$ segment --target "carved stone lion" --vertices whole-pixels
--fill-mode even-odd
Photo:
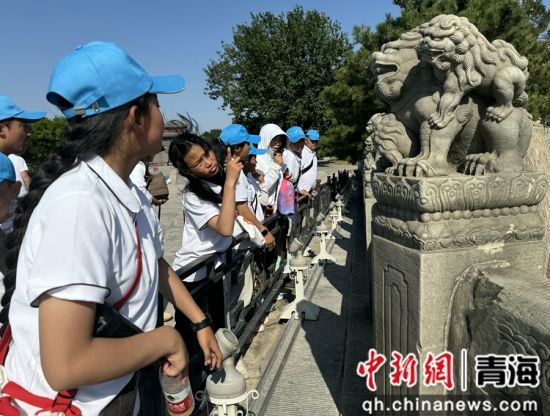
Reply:
[[[431,123],[439,128],[445,127],[453,116],[453,112],[463,96],[473,90],[479,94],[494,99],[494,105],[487,107],[487,117],[500,122],[512,112],[513,106],[524,106],[527,101],[527,95],[524,90],[528,74],[528,59],[519,54],[512,45],[502,40],[496,40],[491,44],[467,18],[453,15],[439,15],[426,24],[421,25],[418,29],[423,37],[419,49],[422,59],[432,64],[436,77],[443,83],[443,93],[438,106],[438,111],[430,117]]]
[[[376,166],[376,151],[374,146],[374,142],[375,128],[373,119],[377,116],[382,114],[378,113],[372,117],[367,124],[366,130],[369,135],[365,138],[364,145],[364,151],[363,158],[364,168],[366,171],[370,171],[375,170]]]
[[[426,38],[420,31],[427,24],[402,34],[398,39],[383,45],[381,51],[373,54],[372,69],[376,76],[375,93],[390,106],[391,114],[375,115],[370,121],[376,150],[380,157],[377,169],[405,176],[443,176],[458,170],[468,174],[479,174],[522,170],[522,160],[527,150],[531,135],[531,122],[528,113],[522,108],[512,107],[507,117],[498,123],[493,116],[486,116],[490,102],[476,90],[466,94],[454,95],[454,100],[458,100],[451,110],[451,114],[439,128],[432,122],[447,92],[445,81],[438,78],[439,72],[434,70],[432,60],[420,59],[422,49]],[[445,38],[438,38],[439,42],[446,43]],[[523,91],[517,96],[524,96]]]

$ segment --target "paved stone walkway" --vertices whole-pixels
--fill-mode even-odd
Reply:
[[[357,363],[365,359],[368,348],[372,346],[371,327],[370,289],[365,244],[365,230],[359,191],[355,189],[351,191],[354,195],[349,204],[350,212],[341,227],[340,233],[345,238],[334,241],[331,251],[337,260],[335,264],[326,265],[323,273],[312,277],[305,295],[322,309],[318,321],[289,321],[279,345],[258,386],[260,396],[252,409],[257,416],[306,415],[322,416],[329,415],[343,415],[350,416],[362,414],[361,404],[368,396],[364,381],[355,374]]]

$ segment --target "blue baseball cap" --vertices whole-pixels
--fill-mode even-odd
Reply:
[[[288,129],[286,133],[291,143],[295,143],[299,141],[301,139],[305,138],[306,136],[302,128],[298,126],[293,126]]]
[[[311,129],[307,131],[306,136],[311,140],[315,141],[319,140],[320,136],[318,131],[314,129]]]
[[[28,112],[18,107],[15,103],[10,97],[6,96],[0,96],[0,121],[12,118],[17,118],[26,121],[36,121],[44,117],[47,114],[44,112]]]
[[[9,181],[15,183],[16,181],[16,177],[15,170],[13,164],[9,158],[5,154],[0,152],[0,184],[4,181]]]
[[[259,149],[255,146],[251,144],[250,146],[249,155],[263,155],[267,153],[267,149]]]
[[[85,117],[108,111],[128,103],[148,93],[158,94],[167,93],[176,93],[183,90],[185,83],[184,78],[179,75],[161,76],[150,77],[140,65],[115,43],[94,41],[82,46],[78,46],[75,50],[60,60],[56,66],[50,80],[50,85],[46,97],[49,102],[60,108],[67,119],[78,115]],[[73,107],[67,108],[64,101],[68,101]]]
[[[221,140],[226,146],[237,145],[242,143],[247,142],[251,144],[258,144],[260,141],[260,136],[254,135],[249,134],[247,130],[243,125],[239,124],[232,124],[225,127],[221,132],[219,136]]]

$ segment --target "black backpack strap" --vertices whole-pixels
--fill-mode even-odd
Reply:
[[[312,159],[309,165],[302,170],[301,171],[302,176],[304,174],[312,168],[314,163],[314,159]]]

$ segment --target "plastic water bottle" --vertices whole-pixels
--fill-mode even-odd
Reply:
[[[162,388],[164,394],[169,415],[174,416],[190,416],[194,410],[195,404],[188,375],[184,376],[182,372],[176,377],[165,376],[161,368],[159,377]]]

